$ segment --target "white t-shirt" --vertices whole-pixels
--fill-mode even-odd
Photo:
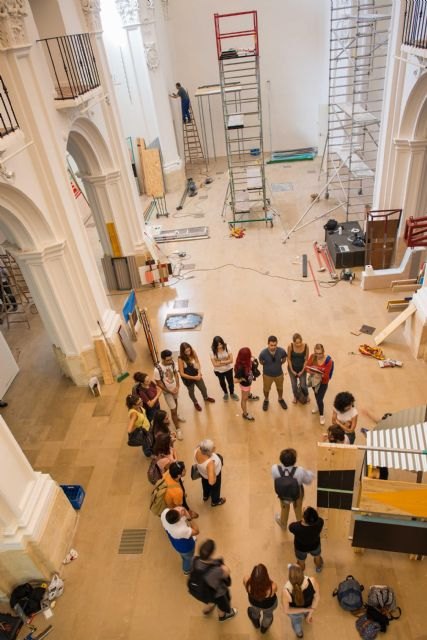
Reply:
[[[192,535],[192,531],[191,527],[187,524],[186,517],[182,516],[178,522],[171,524],[166,520],[166,515],[169,509],[165,509],[161,514],[161,521],[164,528],[174,539],[189,539]]]
[[[351,422],[354,417],[358,415],[358,411],[355,407],[351,407],[350,409],[344,412],[338,412],[337,410],[337,418],[340,423],[344,424],[348,422]]]
[[[177,370],[175,363],[169,365],[165,365],[160,362],[154,369],[154,380],[163,382],[164,386],[171,392],[175,391],[176,386],[175,373]],[[159,367],[162,372],[162,377],[158,368]]]
[[[223,351],[218,351],[216,356],[211,350],[211,358],[214,358],[219,361],[228,359],[230,355],[231,351],[228,345]],[[214,370],[220,373],[224,373],[228,371],[233,368],[233,365],[229,363],[222,365],[214,365]]]

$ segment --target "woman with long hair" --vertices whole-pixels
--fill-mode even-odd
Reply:
[[[128,416],[129,420],[128,425],[128,437],[129,443],[136,433],[140,432],[142,440],[142,445],[139,441],[137,445],[141,444],[145,457],[151,457],[152,453],[152,438],[150,432],[150,423],[147,417],[140,397],[136,395],[130,394],[126,397],[126,404],[128,411]]]
[[[168,434],[159,433],[155,440],[153,448],[153,454],[156,463],[162,475],[177,458],[176,452],[174,448],[173,440],[170,433]]]
[[[264,564],[258,564],[253,569],[250,576],[244,576],[243,583],[247,592],[250,605],[247,610],[247,614],[255,628],[260,628],[261,633],[266,633],[273,621],[274,610],[277,608],[277,587],[276,583],[272,581]]]
[[[196,353],[189,343],[183,342],[180,346],[180,354],[178,357],[178,369],[183,383],[187,388],[190,397],[197,411],[202,411],[202,408],[198,402],[195,395],[195,386],[199,389],[205,402],[213,403],[216,401],[209,396],[202,375],[200,362]]]
[[[234,369],[234,379],[240,383],[241,393],[241,398],[242,418],[253,422],[254,418],[247,410],[247,403],[248,399],[257,400],[260,398],[251,394],[251,386],[254,379],[253,368],[254,359],[249,348],[245,347],[240,349],[237,356]]]
[[[317,406],[312,411],[313,414],[320,413],[320,424],[325,425],[324,408],[324,399],[333,370],[333,362],[330,356],[326,355],[324,347],[321,343],[315,345],[313,354],[309,356],[305,368],[308,374],[308,384],[312,386],[316,401]]]
[[[142,401],[148,420],[152,422],[154,415],[160,408],[159,399],[163,392],[149,376],[148,373],[136,372],[133,377],[135,384],[131,393],[140,397]]]
[[[318,605],[320,597],[318,584],[314,578],[306,576],[302,568],[296,564],[289,565],[289,573],[288,580],[285,585],[282,592],[282,603],[285,613],[289,616],[293,630],[298,638],[303,638],[303,621],[312,622],[313,612]]]
[[[214,373],[217,377],[223,393],[223,399],[227,402],[230,396],[234,400],[238,401],[239,399],[238,395],[234,393],[233,360],[233,355],[228,345],[226,344],[221,336],[214,336],[211,347],[211,359],[214,369]]]
[[[171,431],[170,426],[171,422],[168,413],[160,408],[156,413],[153,419],[152,426],[152,431],[154,440],[161,434],[170,434],[174,442],[176,438],[176,431]]]
[[[302,336],[298,333],[294,333],[292,337],[292,341],[288,346],[287,354],[288,370],[294,397],[293,398],[293,403],[297,404],[298,386],[302,392],[306,397],[309,402],[305,366],[309,356],[309,348],[307,343],[303,342]]]

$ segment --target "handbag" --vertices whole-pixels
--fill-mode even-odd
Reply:
[[[261,373],[259,369],[259,361],[255,358],[252,363],[251,370],[254,381],[255,380],[261,375]]]
[[[144,445],[149,434],[143,427],[138,427],[128,434],[128,446],[135,447]]]
[[[154,485],[162,478],[162,474],[160,469],[158,465],[157,464],[157,458],[152,458],[150,464],[150,465],[147,471],[147,477],[149,482],[153,485]]]
[[[198,469],[198,465],[197,464],[193,464],[191,467],[191,478],[192,480],[196,480],[201,478],[201,476]]]
[[[301,386],[300,380],[301,379],[297,378],[297,388],[296,397],[297,401],[301,403],[302,404],[307,404],[308,400],[308,397]]]

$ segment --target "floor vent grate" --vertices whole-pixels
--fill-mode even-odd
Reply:
[[[121,554],[142,554],[144,547],[147,530],[145,529],[124,529],[121,538],[118,553]]]

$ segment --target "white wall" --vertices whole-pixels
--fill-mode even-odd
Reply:
[[[271,125],[273,150],[318,145],[319,105],[327,103],[328,88],[329,40],[329,0],[237,0],[233,3],[228,0],[181,0],[169,3],[167,26],[169,33],[174,82],[179,80],[189,92],[195,112],[197,107],[194,91],[198,86],[219,82],[213,13],[226,13],[238,11],[257,10],[258,15],[265,150],[270,148],[268,113],[268,80],[271,88]],[[225,155],[225,149],[220,98],[215,96],[212,100],[217,155]],[[176,130],[181,131],[179,103],[175,100],[174,111]]]

